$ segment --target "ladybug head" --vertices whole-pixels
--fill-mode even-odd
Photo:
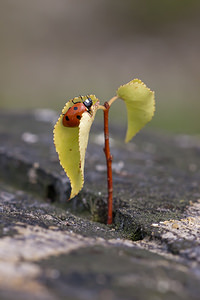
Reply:
[[[91,107],[93,103],[91,98],[90,97],[86,97],[88,98],[82,103],[88,108],[90,108]]]

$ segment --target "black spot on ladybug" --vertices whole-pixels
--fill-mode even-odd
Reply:
[[[81,116],[80,115],[75,116],[78,117],[76,118],[80,120],[81,118]]]
[[[74,110],[78,110],[78,106],[77,108],[75,105]]]
[[[69,121],[69,117],[67,116],[65,116],[66,121]]]

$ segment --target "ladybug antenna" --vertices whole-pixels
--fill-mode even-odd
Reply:
[[[83,98],[80,94],[79,96],[83,102]]]

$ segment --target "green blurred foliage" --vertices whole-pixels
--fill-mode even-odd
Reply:
[[[152,1],[144,0],[137,1],[129,0],[122,1],[116,1],[120,8],[120,12],[124,8],[123,14],[129,13],[129,17],[132,22],[136,24],[136,23],[143,27],[147,30],[149,30],[153,27],[161,26],[178,20],[179,19],[186,19],[191,17],[194,15],[194,11],[200,8],[200,4],[198,0],[166,0],[162,1],[158,0],[150,0]],[[152,27],[146,27],[147,24]]]
[[[200,133],[199,115],[200,107],[199,97],[200,93],[200,43],[199,34],[200,22],[199,18],[200,6],[200,1],[194,0],[139,0],[112,0],[108,1],[78,0],[37,0],[33,1],[19,0],[1,0],[0,21],[0,109],[6,109],[25,110],[39,107],[56,109],[60,111],[66,101],[75,96],[94,93],[103,102],[113,96],[118,86],[134,78],[139,78],[155,91],[156,101],[156,112],[150,126],[177,132],[190,133]],[[125,110],[121,114],[123,104],[120,102],[113,105],[111,113],[111,121],[125,123]]]

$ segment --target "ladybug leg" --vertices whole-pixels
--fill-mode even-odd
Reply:
[[[92,117],[92,111],[89,109],[87,111]]]

